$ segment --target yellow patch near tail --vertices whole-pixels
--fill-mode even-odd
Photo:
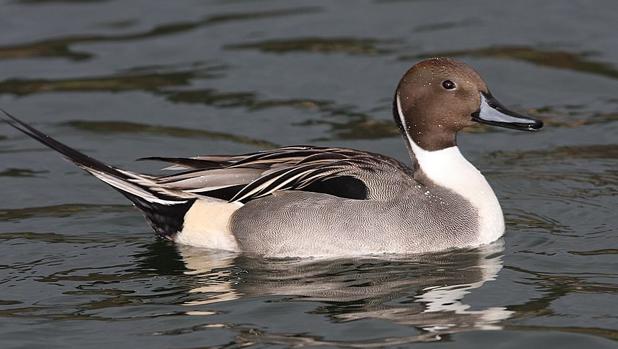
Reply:
[[[198,247],[234,251],[239,251],[238,243],[229,228],[230,219],[233,213],[244,205],[241,203],[232,203],[216,200],[217,201],[196,200],[184,217],[184,222],[183,229],[176,236],[175,241],[182,244]]]

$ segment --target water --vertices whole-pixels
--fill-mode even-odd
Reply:
[[[423,346],[461,348],[494,347],[538,347],[589,348],[615,347],[618,336],[618,219],[616,213],[618,185],[618,43],[616,39],[618,4],[614,1],[387,1],[259,1],[119,1],[5,0],[0,4],[0,105],[65,142],[100,159],[130,169],[156,171],[156,165],[132,160],[144,156],[247,152],[270,146],[302,143],[356,147],[405,159],[406,152],[391,120],[391,98],[395,84],[405,69],[424,56],[451,55],[470,63],[485,77],[494,94],[504,103],[545,120],[547,128],[536,134],[481,127],[459,137],[465,155],[486,174],[502,203],[508,225],[504,240],[486,248],[400,258],[323,261],[262,260],[240,255],[218,254],[157,241],[141,217],[122,197],[18,132],[0,124],[0,263],[0,347],[5,348],[56,347],[173,348],[224,347],[333,347],[356,348]]]

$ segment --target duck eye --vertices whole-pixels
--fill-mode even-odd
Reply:
[[[442,82],[442,87],[448,90],[451,90],[455,88],[456,87],[455,83],[450,80],[446,80]]]

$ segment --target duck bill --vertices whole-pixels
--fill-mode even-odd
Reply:
[[[481,100],[480,109],[476,112],[472,114],[472,120],[480,123],[519,130],[530,131],[536,131],[543,127],[543,122],[520,114],[509,110],[505,107],[489,93],[481,92]]]

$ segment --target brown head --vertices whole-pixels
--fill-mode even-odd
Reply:
[[[448,58],[433,58],[419,62],[406,72],[397,87],[394,103],[394,117],[402,132],[424,150],[433,151],[455,146],[457,132],[478,122],[505,127],[532,131],[542,128],[542,122],[508,110],[493,97],[480,75],[467,65]]]

